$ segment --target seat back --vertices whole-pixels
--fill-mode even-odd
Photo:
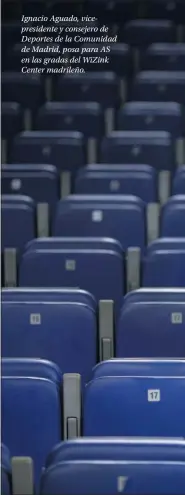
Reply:
[[[173,298],[171,295],[170,299],[164,294],[162,300],[160,293],[153,298],[151,293],[151,298],[147,295],[145,300],[143,293],[142,301],[139,299],[125,298],[120,315],[116,336],[116,357],[139,357],[184,358],[185,340],[184,324],[185,312],[185,303],[182,298],[178,299],[178,294]]]
[[[155,170],[151,167],[147,165],[132,164],[128,165],[116,165],[97,164],[93,165],[89,165],[78,172],[75,184],[75,190],[76,194],[116,194],[121,194],[134,195],[140,198],[147,203],[156,201],[157,193],[157,187]]]
[[[61,288],[54,288],[50,289],[46,288],[41,289],[39,288],[19,288],[17,287],[15,288],[2,289],[2,300],[5,301],[28,301],[26,300],[33,301],[45,301],[62,302],[60,301],[67,302],[67,301],[74,302],[78,302],[85,305],[89,306],[96,311],[97,307],[96,302],[93,295],[86,291],[79,289]]]
[[[184,270],[183,268],[185,264],[185,238],[162,238],[155,241],[148,246],[146,256],[144,263],[143,274],[143,286],[146,287],[162,287],[160,288],[171,287],[184,288],[185,285]]]
[[[35,234],[35,208],[34,203],[31,199],[26,196],[16,196],[6,195],[2,197],[2,251],[6,248],[16,248],[20,255],[23,250],[27,242],[34,238]]]
[[[181,136],[183,131],[182,126],[182,113],[180,104],[173,102],[164,102],[132,101],[125,104],[118,114],[118,127],[120,130],[124,129],[133,131],[138,129],[142,130],[151,131],[168,131],[171,135],[174,140]]]
[[[173,195],[185,194],[185,165],[183,165],[178,169],[177,170],[174,178],[173,185],[173,190],[172,188]]]
[[[134,495],[145,494],[166,495],[166,489],[169,495],[175,493],[178,495],[183,495],[184,485],[185,466],[183,462],[157,461],[159,462],[145,461],[100,461],[96,460],[92,461],[85,461],[68,461],[60,463],[50,467],[43,473],[40,491],[41,495],[45,495],[51,493],[59,495],[62,489],[66,495],[90,495],[92,494],[113,495],[124,491],[127,495],[136,494]]]
[[[86,247],[94,249],[112,249],[117,252],[122,254],[122,248],[119,242],[114,239],[109,238],[93,237],[53,237],[49,238],[40,238],[34,239],[26,245],[27,250],[48,249],[63,249],[61,248],[70,249],[82,249]]]
[[[19,285],[22,287],[60,287],[63,285],[66,287],[79,287],[92,293],[97,302],[102,299],[111,300],[115,302],[116,312],[120,307],[125,288],[124,283],[124,273],[123,258],[121,254],[111,249],[91,249],[84,246],[84,249],[47,249],[49,250],[40,249],[27,251],[22,258],[20,269]],[[52,265],[52,271],[49,269]],[[99,272],[99,278],[96,277]]]
[[[83,135],[76,131],[67,132],[63,131],[24,131],[14,138],[13,144],[11,150],[11,163],[24,163],[41,164],[45,163],[54,165],[59,171],[66,170],[73,172],[75,172],[78,167],[83,166],[85,159],[85,155]]]
[[[73,103],[69,102],[47,102],[44,106],[39,109],[36,121],[36,125],[37,129],[44,130],[73,131],[78,131],[83,133],[86,138],[94,137],[95,138],[100,138],[104,131],[104,125],[103,112],[100,105],[95,102],[85,102],[85,103],[77,101]]]
[[[145,460],[146,458],[149,460],[158,460],[184,461],[185,457],[185,444],[184,440],[176,439],[148,439],[126,438],[83,438],[71,440],[58,444],[49,455],[46,462],[46,468],[64,461],[85,460],[112,460],[116,461],[121,460]]]
[[[36,486],[38,486],[41,470],[44,464],[46,457],[52,448],[61,439],[61,416],[59,390],[55,383],[43,378],[23,377],[2,377],[2,415],[3,419],[2,430],[2,441],[8,445],[12,456],[28,456],[33,458],[35,469],[35,478]]]
[[[151,374],[151,368],[154,376],[161,376],[166,375],[173,377],[174,375],[181,376],[185,375],[185,359],[164,359],[144,358],[146,359],[138,358],[112,358],[112,359],[97,364],[92,372],[92,380],[95,380],[96,378],[114,376],[144,376],[146,377]]]
[[[133,436],[156,437],[184,437],[185,430],[184,425],[185,403],[184,398],[185,376],[155,376],[151,368],[150,376],[130,376],[128,375],[120,377],[101,377],[91,381],[88,385],[86,389],[84,404],[84,436]]]
[[[143,202],[138,198],[134,196],[114,195],[72,195],[59,202],[56,217],[53,234],[57,236],[63,235],[66,236],[99,236],[110,237],[119,241],[122,246],[123,250],[136,246],[144,249],[146,233],[145,230],[145,207]]]
[[[36,203],[47,203],[54,207],[58,199],[58,180],[57,171],[55,167],[51,165],[27,164],[26,165],[22,164],[7,164],[2,166],[2,190],[3,194],[24,194],[31,197]]]
[[[52,382],[61,387],[62,379],[62,374],[60,370],[57,365],[49,361],[40,359],[30,358],[2,358],[1,364],[2,366],[2,376],[7,376],[11,377],[15,376],[24,377],[35,377],[47,379]]]
[[[178,195],[176,196],[172,196],[163,207],[161,218],[161,235],[164,237],[185,237],[185,224],[184,220],[185,208],[185,195]]]
[[[152,70],[150,71],[143,71],[137,74],[130,95],[132,100],[141,101],[151,101],[155,102],[174,101],[183,105],[184,105],[185,99],[184,91],[183,91],[185,80],[185,71],[168,71]]]
[[[122,162],[131,163],[136,162],[141,164],[145,163],[155,167],[157,170],[172,170],[174,163],[174,153],[172,140],[170,134],[165,131],[150,131],[126,130],[124,131],[114,131],[103,139],[101,147],[101,161],[104,163],[124,163]],[[139,96],[137,92],[136,97],[133,99],[145,101],[144,95]],[[148,99],[152,102],[152,97]]]
[[[56,364],[63,373],[79,373],[82,377],[83,385],[89,378],[92,367],[96,364],[97,354],[97,331],[96,314],[93,308],[79,302],[61,301],[46,300],[38,298],[34,300],[28,295],[27,299],[15,300],[4,300],[2,304],[2,319],[3,339],[2,356],[6,358],[39,358],[50,361]]]

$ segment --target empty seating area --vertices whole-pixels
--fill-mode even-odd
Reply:
[[[1,255],[2,288],[1,295],[1,385],[2,389],[1,484],[2,495],[152,495],[185,495],[185,0],[78,0],[74,1],[2,0],[2,113],[1,220],[2,224]],[[109,65],[84,63],[85,72],[80,74],[49,75],[25,74],[21,72],[21,17],[26,16],[96,16],[95,25],[108,25],[110,34],[118,37],[118,42],[112,45]],[[93,47],[102,48],[102,44],[94,42]]]

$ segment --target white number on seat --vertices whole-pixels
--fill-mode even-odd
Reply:
[[[92,221],[95,222],[101,222],[103,219],[103,211],[99,210],[96,210],[92,211]]]
[[[33,325],[40,325],[41,323],[41,314],[30,314],[30,324]]]
[[[182,313],[172,313],[171,316],[171,320],[172,324],[182,324],[183,320],[183,316]]]
[[[158,390],[149,389],[148,392],[148,401],[151,402],[159,402],[160,400],[160,392],[159,388]]]
[[[67,261],[66,259],[65,266],[66,270],[69,271],[75,271],[76,267],[76,261],[71,259],[71,261],[69,258]]]

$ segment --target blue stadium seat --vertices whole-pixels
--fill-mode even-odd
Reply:
[[[145,70],[176,71],[180,71],[185,70],[185,44],[183,43],[154,43],[148,47],[141,60],[142,68]]]
[[[15,377],[2,377],[1,387],[2,399],[2,414],[3,418],[2,431],[2,440],[9,448],[12,456],[31,456],[34,462],[35,478],[36,488],[38,486],[41,470],[44,464],[46,457],[57,442],[59,442],[61,437],[61,419],[59,389],[55,383],[47,379],[35,377]]]
[[[103,252],[115,255],[116,253],[123,261],[123,252],[121,244],[117,241],[111,238],[91,237],[59,237],[57,238],[53,237],[51,238],[39,238],[34,240],[27,244],[26,249],[26,254],[32,253],[33,257],[41,254],[41,250],[46,256],[50,252],[64,253],[73,254],[80,251],[80,260],[84,251],[88,254],[96,252],[97,253]],[[98,290],[98,294],[102,292],[102,298],[105,299],[104,295],[105,293],[105,288],[102,280],[102,288],[98,289],[95,282],[91,280],[89,282],[79,273],[80,280],[79,278],[80,287],[91,286],[91,293],[87,295],[87,291],[76,289],[52,289],[53,293],[48,289],[37,289],[35,290],[43,293],[45,297],[47,295],[50,300],[52,295],[52,301],[56,298],[60,301],[61,293],[65,293],[66,297],[74,297],[76,301],[77,294],[80,298],[80,301],[91,306],[96,312],[97,306],[96,300],[92,294],[96,295],[97,291]],[[119,280],[121,284],[117,292],[113,287],[110,291],[111,298],[121,301],[121,294],[120,287],[123,291],[125,282],[124,277],[122,281],[122,274],[120,273]],[[65,274],[65,284],[63,281],[63,285],[69,286],[69,285],[73,286],[78,285],[76,280],[77,274],[73,276],[74,280],[70,285],[68,279],[69,275]],[[30,276],[29,268],[26,264],[27,275],[23,274],[23,280],[25,280],[24,284],[27,285],[35,283],[29,278],[29,283],[25,277]],[[70,262],[65,261],[66,270],[75,270],[75,259],[73,259],[74,262],[70,269]],[[9,297],[9,291],[5,290],[5,298]],[[24,295],[24,290],[19,289],[19,294],[21,291],[21,300],[22,298],[22,292]],[[107,275],[111,277],[111,270]],[[49,287],[51,287],[51,283],[47,282]],[[41,280],[43,279],[40,271]],[[83,302],[81,299],[83,293]],[[35,289],[31,289],[32,293]],[[59,282],[56,283],[59,287]],[[112,278],[112,284],[114,283]],[[72,281],[72,274],[71,276],[70,275]]]
[[[14,135],[18,133],[22,130],[23,124],[22,112],[19,104],[15,102],[3,102],[2,104],[1,111],[2,119],[1,123],[2,133],[2,138],[5,139],[11,139]]]
[[[184,268],[185,264],[185,238],[160,238],[162,239],[153,242],[148,246],[146,256],[144,263],[143,274],[143,287],[180,287],[185,288],[185,272]]]
[[[114,239],[109,238],[93,237],[51,237],[49,238],[38,238],[33,240],[27,244],[26,249],[30,251],[31,250],[44,249],[46,250],[51,249],[75,249],[73,248],[81,249],[85,248],[102,249],[107,249],[111,250],[111,249],[120,254],[123,254],[122,247],[120,243]]]
[[[100,105],[97,103],[90,102],[86,103],[80,102],[69,103],[51,102],[47,102],[44,106],[40,108],[36,121],[38,129],[42,130],[46,130],[71,131],[80,131],[86,137],[101,137],[103,133],[104,129],[104,120],[102,111]]]
[[[2,494],[5,495],[10,495],[11,493],[11,469],[10,454],[8,448],[3,444],[1,444],[1,486]]]
[[[41,163],[39,164],[47,163],[56,166],[59,171],[68,170],[75,172],[78,167],[83,166],[85,160],[83,136],[78,132],[42,131],[25,131],[18,135],[14,140],[11,152],[11,163],[29,163],[34,164]]]
[[[174,195],[185,194],[185,165],[182,165],[181,167],[177,169],[173,182],[172,190],[172,194]]]
[[[131,76],[132,72],[132,54],[130,48],[127,44],[123,43],[113,43],[111,47],[111,53],[109,59],[109,66],[111,71],[115,72],[119,76],[128,78]],[[103,65],[102,63],[102,67],[103,69]]]
[[[67,495],[185,495],[185,237],[184,216],[185,194],[185,123],[185,0],[17,0],[2,0],[2,191],[1,303],[2,307],[2,452],[1,461],[2,495],[38,494]],[[24,41],[37,26],[34,15],[46,28],[46,34],[52,42],[48,43],[42,33],[37,34],[43,41],[34,43],[32,58],[32,44]],[[30,57],[32,74],[22,73],[23,57]],[[30,53],[21,52],[23,44],[30,45]],[[51,44],[57,56],[47,51]]]
[[[117,120],[119,130],[126,130],[155,131],[167,131],[171,133],[172,137],[176,139],[182,135],[182,121],[181,108],[178,103],[170,102],[141,102],[137,102],[129,102],[124,104],[123,108],[120,109],[118,113],[118,122]]]
[[[152,369],[156,377],[157,376],[162,376],[166,373],[172,377],[175,375],[180,376],[184,376],[185,372],[185,360],[181,359],[170,359],[132,358],[112,358],[112,359],[98,363],[92,371],[92,380],[102,377],[115,376],[134,376],[148,376],[150,373],[151,365],[152,363]]]
[[[101,104],[102,107],[106,107],[108,108],[116,106],[119,102],[119,80],[113,72],[86,72],[86,73],[67,75],[69,74],[59,77],[56,89],[55,100],[60,101],[82,101],[87,102],[92,101],[96,101]]]
[[[1,363],[1,370],[2,376],[11,377],[17,377],[15,376],[24,377],[28,377],[43,378],[48,380],[54,383],[59,386],[61,385],[62,381],[62,374],[60,370],[57,365],[49,361],[36,358],[2,358]]]
[[[158,301],[165,302],[163,301],[174,302],[184,302],[185,288],[139,288],[128,293],[126,298],[124,299],[127,303],[142,302]],[[172,249],[177,240],[179,244],[179,240],[169,239],[165,239],[159,238],[159,239],[150,244],[150,250],[151,252],[157,248],[165,248],[166,242],[171,250]],[[181,245],[184,246],[184,240],[182,240]]]
[[[185,237],[185,195],[177,195],[169,198],[166,204],[163,206],[161,218],[161,233],[162,237]]]
[[[131,164],[127,165],[93,164],[85,167],[79,170],[75,182],[75,194],[125,194],[129,195],[132,194],[142,199],[145,203],[154,202],[157,200],[157,178],[155,169],[148,165]]]
[[[14,302],[22,301],[26,301],[29,297],[29,301],[42,300],[46,301],[61,302],[59,301],[68,302],[70,299],[70,302],[78,302],[82,304],[86,305],[96,311],[97,305],[94,296],[88,292],[80,289],[64,288],[54,288],[50,289],[46,288],[23,288],[18,287],[14,288],[6,288],[2,289],[2,301],[16,301]]]
[[[161,376],[155,376],[155,362],[153,366],[151,361],[150,368],[150,372],[147,376],[129,375],[129,366],[127,376],[117,376],[101,377],[91,381],[86,388],[84,402],[84,436],[90,437],[95,436],[120,436],[168,437],[184,437],[185,426],[184,424],[185,402],[184,398],[185,376],[173,375],[165,373]]]
[[[175,39],[175,30],[174,26],[171,21],[165,20],[157,20],[139,19],[135,19],[130,21],[125,25],[124,30],[125,40],[129,45],[139,47],[144,47],[154,42],[173,42]]]
[[[20,72],[2,72],[2,101],[7,102],[18,102],[21,106],[25,108],[29,108],[32,110],[36,109],[44,100],[43,80],[40,77],[40,75],[34,74],[24,74]]]
[[[43,473],[41,482],[40,495],[47,495],[51,493],[54,495],[60,495],[62,491],[67,495],[78,495],[80,486],[80,494],[83,495],[99,494],[104,495],[113,495],[123,492],[129,495],[149,494],[162,495],[167,493],[171,495],[175,493],[178,495],[183,495],[184,489],[185,466],[183,462],[170,462],[134,461],[97,461],[99,460],[85,461],[65,461],[50,467]]]
[[[183,324],[185,313],[185,305],[182,301],[184,294],[178,299],[178,294],[174,294],[173,300],[171,295],[164,293],[162,298],[160,291],[157,293],[150,293],[150,298],[147,293],[145,298],[142,294],[142,300],[140,300],[140,293],[138,293],[138,299],[134,300],[129,295],[124,298],[116,334],[116,357],[149,357],[184,358],[185,334]]]
[[[28,242],[35,237],[35,207],[34,203],[31,199],[26,196],[4,195],[6,196],[2,196],[2,218],[1,216],[2,224],[2,245],[1,249],[3,250],[6,248],[16,248],[21,253],[27,242]]]
[[[35,251],[30,250],[24,254],[20,268],[19,284],[23,287],[61,287],[62,285],[66,287],[79,287],[92,293],[97,301],[102,299],[115,301],[116,310],[120,309],[121,300],[125,290],[124,285],[123,260],[122,255],[111,248],[101,249],[87,248],[84,244],[84,249],[77,248],[73,249],[46,249],[48,250],[39,249]],[[99,273],[100,277],[98,279],[96,273]],[[49,269],[52,265],[52,270]]]
[[[1,177],[2,183],[2,194],[23,194],[29,196],[34,199],[35,203],[47,203],[54,207],[56,204],[59,196],[58,191],[58,180],[57,171],[55,167],[51,165],[29,164],[10,164],[6,165],[2,165],[2,173]]]
[[[146,234],[145,229],[145,205],[140,199],[134,196],[114,195],[72,195],[59,202],[53,232],[54,236],[93,236],[110,237],[119,241],[122,247],[124,251],[129,247],[139,247],[144,251]]]
[[[33,204],[33,202],[32,198],[23,195],[5,194],[6,195],[2,195],[2,199],[5,204],[15,204],[13,203],[19,204],[19,205],[23,203],[30,206],[30,204]]]
[[[185,455],[185,443],[183,440],[151,439],[123,438],[104,438],[98,437],[96,438],[80,438],[61,443],[56,446],[49,455],[46,461],[46,468],[64,461],[85,460],[112,460],[116,461],[125,460],[145,460],[146,458],[151,461],[152,460],[184,461]]]
[[[185,71],[142,71],[137,75],[133,84],[133,87],[130,93],[130,97],[134,100],[162,102],[167,101],[174,101],[179,103],[183,105],[185,104],[185,94],[184,90],[185,78]]]
[[[183,251],[185,247],[185,240],[182,236],[182,238],[166,238],[160,237],[149,244],[147,249],[149,254],[151,254],[155,253],[156,250],[174,250],[178,250]],[[160,290],[162,289],[160,288],[159,288]],[[172,286],[174,289],[173,285]]]
[[[59,366],[63,373],[79,373],[82,377],[83,384],[87,381],[93,366],[95,365],[97,357],[97,331],[96,312],[93,307],[84,303],[84,298],[82,294],[82,302],[79,301],[79,295],[76,301],[70,298],[70,292],[67,299],[65,293],[63,298],[61,293],[59,298],[49,297],[45,298],[43,292],[40,296],[39,291],[33,301],[33,295],[27,292],[26,297],[3,300],[2,306],[3,330],[3,339],[2,356],[12,358],[40,358],[48,360]],[[17,322],[16,327],[14,326],[15,318]],[[41,281],[38,285],[43,285]]]
[[[133,163],[133,161],[141,164],[146,163],[153,166],[159,170],[171,170],[173,167],[174,161],[172,141],[169,133],[162,131],[113,131],[109,136],[104,138],[102,142],[101,153],[101,161],[104,163]]]
[[[147,17],[165,19],[169,19],[176,23],[181,24],[185,11],[184,1],[182,0],[173,0],[175,1],[171,2],[168,0],[150,0],[150,3],[146,2],[145,5],[145,13]]]

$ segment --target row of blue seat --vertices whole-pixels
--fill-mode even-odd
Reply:
[[[164,495],[168,489],[168,495],[173,494],[174,486],[176,495],[182,495],[184,484],[184,467],[185,445],[184,441],[177,439],[166,440],[138,439],[106,439],[101,437],[92,439],[79,439],[58,444],[49,456],[46,463],[46,468],[42,475],[40,493],[42,495],[50,493],[54,495],[63,493],[76,495],[79,493],[78,484],[81,489],[80,493],[91,494],[93,485],[93,493],[114,495],[123,491],[128,495],[133,494],[133,486],[135,495],[142,493],[152,494],[155,486],[155,494]],[[3,495],[12,495],[11,485],[17,489],[17,469],[22,468],[25,475],[28,467],[31,476],[31,465],[28,458],[12,458],[13,469],[11,469],[10,454],[6,446],[2,443],[2,456],[1,460],[2,472],[2,485]],[[24,477],[23,487],[29,489],[30,495],[33,490],[29,479]]]
[[[130,248],[137,247],[141,249],[142,254],[144,254],[148,240],[150,241],[149,225],[147,225],[147,211],[145,203],[138,197],[130,195],[88,195],[84,194],[78,195],[73,194],[58,202],[56,213],[52,227],[52,232],[54,236],[59,237],[110,237],[117,240],[121,245],[123,252]],[[11,194],[2,196],[2,230],[3,234],[2,249],[11,248],[17,248],[21,254],[27,243],[34,238],[36,233],[35,224],[35,203],[30,197]],[[167,203],[162,207],[160,231],[161,237],[175,238],[176,237],[183,238],[185,234],[184,227],[184,218],[185,198],[184,194],[170,197]],[[52,245],[52,238],[47,241]],[[9,224],[13,224],[10,231]],[[155,229],[155,225],[150,227]],[[40,237],[45,237],[41,233]],[[55,244],[58,240],[54,240]]]
[[[78,195],[85,194],[95,195],[116,194],[134,195],[143,200],[146,204],[161,201],[160,194],[160,190],[158,186],[158,178],[155,168],[148,165],[132,164],[117,164],[91,164],[79,170],[76,175],[75,183],[73,189],[74,193]],[[6,164],[2,166],[1,178],[2,182],[2,195],[14,194],[23,195],[31,197],[36,204],[41,203],[47,203],[51,209],[57,203],[60,197],[60,187],[59,176],[56,169],[53,165],[27,164]],[[176,170],[176,172],[171,185],[169,181],[169,190],[173,196],[180,195],[185,195],[185,165],[183,165]]]
[[[37,118],[35,118],[35,129],[45,131],[81,131],[85,138],[93,137],[99,140],[104,135],[106,126],[105,120],[106,116],[103,111],[100,104],[91,102],[87,103],[79,102],[59,103],[61,102],[48,102],[39,109],[37,113]],[[117,112],[115,130],[119,131],[168,131],[173,139],[181,138],[184,134],[184,128],[183,124],[184,116],[180,104],[171,102],[126,102],[123,107]],[[2,137],[6,139],[11,138],[22,130],[24,126],[23,112],[19,103],[11,102],[7,101],[2,104]],[[21,100],[24,95],[20,95]]]
[[[83,133],[75,131],[24,131],[16,136],[13,141],[13,145],[9,147],[8,156],[8,160],[12,163],[29,163],[52,164],[60,170],[64,170],[73,172],[87,163],[87,155]],[[155,167],[159,170],[174,170],[177,160],[175,153],[175,149],[174,142],[169,132],[163,131],[144,131],[132,130],[130,131],[113,131],[107,136],[102,139],[100,152],[95,151],[96,158],[103,163],[126,163],[131,164],[135,162],[141,164],[145,163]],[[183,151],[183,158],[181,158],[180,166],[184,161],[184,149]]]
[[[92,369],[99,360],[115,357],[160,357],[183,358],[185,345],[184,318],[185,314],[184,289],[142,289],[130,292],[120,303],[120,313],[115,322],[111,300],[100,300],[99,305],[92,295],[79,289],[36,289],[19,288],[14,289],[3,289],[2,294],[2,357],[40,357],[54,362],[62,369],[63,373],[80,373],[83,385],[89,380]]]
[[[73,176],[72,187],[84,181],[84,195],[65,198],[59,204],[56,212],[50,208],[50,225],[48,221],[48,201],[43,191],[34,191],[33,198],[3,197],[3,264],[5,285],[13,287],[18,281],[22,287],[2,290],[2,440],[10,450],[10,456],[28,456],[27,460],[13,457],[11,468],[7,452],[3,453],[2,469],[3,495],[33,494],[32,461],[35,469],[35,493],[73,495],[112,495],[116,493],[162,495],[184,495],[185,479],[184,441],[166,439],[185,436],[184,363],[184,289],[144,289],[123,294],[142,285],[184,287],[185,238],[163,238],[150,242],[165,231],[165,235],[184,235],[184,197],[171,198],[163,208],[159,227],[159,205],[145,205],[140,198],[118,196],[88,197],[87,183],[94,167],[78,171],[78,177]],[[8,139],[5,160],[19,164],[2,167],[8,182],[18,193],[20,176],[10,177],[11,172],[16,174],[21,164],[31,163],[40,164],[54,164],[48,180],[53,176],[53,205],[57,196],[64,198],[64,174],[59,192],[58,171],[75,171],[84,164],[101,160],[116,171],[110,164],[136,161],[148,164],[146,174],[154,193],[152,201],[160,200],[163,205],[169,194],[169,169],[174,185],[177,178],[183,188],[183,169],[174,174],[176,164],[184,163],[184,157],[175,156],[176,139],[184,136],[185,73],[183,57],[185,45],[173,42],[185,40],[185,30],[171,22],[142,21],[150,7],[152,16],[156,7],[156,16],[182,22],[185,4],[179,0],[170,5],[164,0],[141,2],[116,0],[110,3],[103,0],[87,2],[94,17],[96,8],[101,23],[109,25],[111,33],[117,34],[120,42],[127,42],[114,47],[109,68],[114,73],[87,73],[77,77],[51,78],[45,82],[44,78],[24,74],[4,73],[3,78],[3,138]],[[19,70],[20,23],[2,26],[6,70]],[[47,238],[55,217],[54,235],[108,235],[118,240],[97,237]],[[29,2],[23,14],[32,15],[41,8],[41,2]],[[11,144],[11,137],[23,129],[37,129],[36,133],[20,134]],[[85,438],[68,444],[59,442],[82,434]],[[120,130],[104,140],[100,151],[100,139],[115,128]],[[141,20],[126,24],[136,13],[139,7]],[[136,100],[120,110],[119,106],[126,98]],[[150,191],[145,179],[143,186],[151,203]],[[159,171],[159,194],[157,198],[156,171]],[[5,17],[14,18],[12,5]],[[64,6],[61,1],[58,11],[63,15]],[[69,8],[76,12],[74,4],[68,1]],[[110,185],[111,177],[106,177],[106,188]],[[15,17],[20,18],[23,2]],[[25,175],[29,191],[33,187]],[[121,434],[128,438],[117,441]],[[52,4],[52,14],[58,13]],[[28,165],[27,174],[34,170]],[[92,295],[76,287],[91,291]],[[36,234],[43,238],[34,239]]]
[[[121,103],[120,86],[120,80],[115,73],[110,71],[90,72],[75,74],[66,74],[58,79],[54,97],[55,101],[74,102],[82,101],[87,102],[99,102],[103,108],[117,107]],[[138,72],[128,90],[128,100],[164,102],[166,101],[177,102],[184,105],[185,103],[184,89],[185,77],[185,72],[182,67],[181,70],[147,70]],[[36,74],[25,74],[17,72],[4,72],[2,75],[2,100],[6,102],[12,101],[20,103],[23,107],[30,108],[36,108],[44,103],[44,78]]]
[[[160,35],[160,24],[155,26],[156,28],[157,39],[152,37],[153,32],[152,28],[154,23],[148,25],[148,31],[150,34],[151,43],[148,39],[149,44],[148,48],[141,50],[141,46],[138,56],[136,65],[133,48],[129,45],[121,42],[113,44],[109,56],[109,63],[108,68],[119,76],[124,77],[128,80],[133,77],[136,69],[145,70],[177,71],[181,71],[185,70],[184,58],[185,50],[185,44],[181,42],[176,43],[172,42],[165,42],[165,33]],[[22,55],[20,42],[15,44],[15,45],[7,48],[3,57],[3,63],[2,68],[3,72],[9,71],[13,72],[20,71]],[[100,43],[94,43],[90,45],[84,43],[78,53],[86,57],[93,54],[92,47],[94,48],[94,55],[99,52],[100,53],[102,46]],[[81,66],[90,71],[94,71],[97,67],[95,64],[87,64],[85,60],[82,57]],[[98,71],[103,71],[106,69],[103,63],[98,65]],[[38,53],[41,59],[45,58],[46,53]],[[61,91],[57,90],[55,99],[60,94],[61,96]],[[42,43],[41,45],[35,45],[47,48],[46,44]],[[52,63],[52,67],[57,67],[57,64]],[[32,63],[32,67],[36,67],[36,63]],[[7,76],[3,75],[3,83]],[[52,46],[57,46],[57,43],[52,43]],[[140,28],[143,29],[142,22]],[[91,52],[87,49],[91,47]],[[61,53],[63,49],[61,45]],[[74,48],[76,48],[74,43]],[[67,55],[69,58],[69,53]]]
[[[108,487],[105,475],[110,464],[110,481],[113,477],[115,482],[115,474],[129,478],[126,493],[144,493],[174,493],[174,483],[176,483],[176,493],[183,494],[184,486],[184,441],[166,441],[170,435],[171,439],[184,437],[184,422],[185,406],[183,390],[185,382],[184,378],[185,360],[111,360],[98,365],[92,372],[91,379],[85,390],[81,417],[80,401],[78,376],[64,375],[51,363],[40,360],[5,359],[2,363],[2,375],[3,417],[2,440],[9,448],[12,456],[24,455],[33,458],[35,470],[35,485],[38,492],[42,467],[45,465],[41,483],[41,493],[52,493],[53,495],[61,493],[79,493],[79,486],[83,488],[82,493],[89,493],[93,485],[97,494],[101,493],[100,477],[94,485],[90,484],[79,485],[86,468],[88,473],[94,476],[97,470],[90,468],[88,461],[104,460],[114,462],[116,471],[112,468],[110,463],[102,471],[105,481],[103,494],[108,493],[112,495],[121,491],[118,484]],[[83,436],[88,437],[100,437],[93,440],[79,441],[55,446],[65,435],[62,431],[61,425],[67,422],[68,432],[74,434],[75,426],[79,425],[83,418]],[[62,461],[87,461],[82,470],[78,464],[72,471],[72,466],[62,468]],[[164,472],[160,466],[161,461],[170,462],[171,470],[165,467]],[[118,437],[124,436],[137,438],[128,439],[101,439],[101,437]],[[60,402],[61,384],[63,389],[62,408]],[[170,489],[164,490],[168,479]],[[150,438],[146,441],[138,438],[142,436]],[[150,476],[153,470],[156,480],[154,485],[154,478]],[[70,397],[72,389],[74,394],[72,401]],[[149,466],[143,463],[138,461],[148,461]],[[73,475],[73,482],[71,482],[70,470]],[[12,417],[12,406],[15,413]],[[154,441],[149,437],[157,437]],[[78,384],[75,392],[75,383]],[[163,436],[163,441],[158,439]],[[150,467],[154,463],[156,467]],[[143,484],[145,480],[145,491]]]
[[[89,9],[92,13],[96,11],[100,18],[105,17],[107,12],[107,16],[106,18],[114,20],[124,24],[127,19],[131,19],[136,18],[143,14],[147,17],[154,19],[157,18],[170,19],[177,22],[182,23],[183,16],[184,10],[184,5],[183,0],[176,0],[172,3],[167,0],[151,0],[149,3],[148,0],[130,0],[123,1],[121,0],[117,0],[113,2],[110,8],[106,0],[87,0],[87,4]]]

